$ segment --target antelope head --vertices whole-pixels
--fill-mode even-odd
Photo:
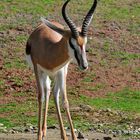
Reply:
[[[52,29],[56,31],[57,32],[62,35],[62,37],[67,39],[68,41],[68,48],[70,57],[79,65],[80,69],[85,70],[88,68],[88,64],[86,56],[86,49],[87,39],[87,35],[89,24],[90,24],[93,17],[93,14],[96,8],[97,4],[97,0],[94,0],[92,6],[85,17],[81,28],[80,31],[78,29],[74,23],[69,17],[66,11],[66,7],[70,0],[67,0],[64,4],[62,8],[62,15],[65,21],[69,27],[70,30],[67,30],[61,29],[57,27],[47,20],[43,18],[41,20],[48,26]]]

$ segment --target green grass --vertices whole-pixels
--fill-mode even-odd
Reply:
[[[40,21],[40,17],[43,16],[43,17],[47,17],[50,11],[51,12],[52,10],[52,14],[54,12],[54,8],[52,4],[56,1],[52,0],[44,0],[40,1],[36,0],[32,1],[33,0],[25,0],[24,3],[19,0],[14,1],[12,0],[4,0],[0,1],[0,16],[2,20],[1,19],[0,31],[8,31],[11,29],[15,29],[20,26],[23,28],[27,28],[27,24],[28,25],[36,26],[36,23]],[[17,42],[22,42],[23,39],[23,42],[26,38],[23,36],[18,37],[18,35],[16,38]],[[5,20],[9,17],[11,17],[10,21]]]
[[[27,102],[21,102],[20,104],[15,101],[10,103],[6,104],[0,106],[0,114],[9,114],[9,115],[3,118],[2,116],[0,119],[0,123],[2,123],[8,128],[10,128],[14,126],[23,126],[28,123],[32,124],[36,126],[37,124],[38,119],[37,114],[38,110],[37,99],[35,100],[33,100],[29,98],[30,99],[25,101]],[[55,118],[58,116],[55,116],[49,115],[48,120],[48,125],[50,126],[58,123],[57,119]],[[14,94],[13,97],[16,97],[23,98],[27,96],[30,96],[25,93],[12,93]],[[52,109],[48,112],[52,111],[50,112],[54,111],[54,105],[53,101],[50,101],[49,104],[49,108]]]
[[[89,130],[87,129],[92,128],[93,124],[92,124],[88,121],[85,120],[87,119],[77,119],[79,120],[74,120],[74,126],[78,131],[80,129],[84,131]],[[81,124],[81,122],[82,122],[82,123]]]
[[[31,112],[36,111],[34,110],[38,107],[36,107],[36,103],[34,102],[26,101],[26,103],[21,103],[19,104],[14,102],[12,103],[6,104],[1,106],[0,112],[1,114],[6,113],[10,114],[11,115],[7,115],[9,116],[4,119],[8,119],[9,120],[9,124],[11,125],[8,125],[4,123],[5,126],[9,127],[17,125],[22,125],[26,123],[33,123],[33,124],[37,122],[37,117],[35,116],[30,116],[30,117],[25,114],[27,112]],[[0,118],[0,122],[2,123],[4,121],[2,121],[4,118]],[[20,98],[22,98],[21,96]]]
[[[87,97],[82,95],[74,100],[73,99],[70,99],[70,104],[76,104],[77,106],[81,104],[87,104],[93,107],[93,108],[100,109],[111,108],[109,109],[115,110],[128,111],[134,113],[140,113],[140,101],[139,103],[140,97],[140,91],[135,91],[128,89],[124,89],[124,90],[114,93],[110,93],[103,98],[95,98],[95,99]],[[9,117],[1,118],[0,117],[0,122],[4,124],[5,126],[9,128],[15,126],[21,126],[25,124],[30,123],[36,126],[37,124],[37,115],[38,109],[37,104],[37,100],[33,100],[29,99],[28,101],[24,102],[23,102],[19,104],[15,102],[7,104],[1,106],[0,111],[1,114],[6,113],[10,114],[7,116]],[[91,122],[89,122],[85,116],[82,116],[79,114],[72,113],[72,118],[74,122],[76,128],[84,130],[86,130],[92,126],[94,124]],[[49,105],[48,125],[51,126],[51,125],[58,124],[57,116],[56,116],[54,104],[53,100],[51,98]],[[22,95],[16,96],[19,94],[15,94],[17,95],[13,97],[18,97],[23,98],[24,96]],[[66,115],[64,111],[62,111],[64,117],[64,113]],[[30,115],[30,112],[34,113],[32,114],[34,115]],[[67,120],[66,122],[66,126],[68,126]],[[26,96],[28,96],[27,94],[21,93],[24,94]],[[28,114],[29,112],[29,116]]]
[[[132,60],[140,59],[140,53],[130,53],[122,51],[113,51],[112,53],[111,51],[111,56],[116,59],[120,59],[121,60],[123,64],[127,64]]]
[[[14,124],[11,122],[10,121],[8,118],[0,118],[0,123],[4,124],[4,126],[6,126],[8,128],[14,127]]]
[[[104,98],[99,98],[91,99],[84,96],[83,97],[82,95],[80,100],[81,100],[86,103],[97,108],[109,108],[117,110],[127,111],[134,112],[140,112],[140,91],[134,91],[126,88],[126,89],[123,90],[115,93],[110,93]]]
[[[93,80],[96,76],[96,74],[94,73],[87,73],[87,75],[81,80],[85,83],[93,82]]]
[[[103,50],[108,52],[110,50],[110,46],[112,44],[108,41],[105,41],[104,43]]]
[[[88,86],[85,88],[89,91],[97,91],[101,89],[104,89],[105,87],[105,85],[100,83],[94,86]]]
[[[16,37],[16,41],[19,43],[22,43],[27,40],[27,36],[23,35],[19,35]]]
[[[11,60],[8,59],[3,60],[5,61],[4,66],[4,68],[8,68],[6,69],[11,68],[18,68],[16,69],[21,68],[19,69],[24,68],[26,68],[26,64],[23,62],[24,61],[20,59],[22,58],[17,58],[12,60],[13,61],[11,64]]]
[[[105,12],[103,12],[106,19],[110,20],[114,20],[125,21],[127,18],[127,20],[132,19],[135,17],[139,17],[140,9],[140,4],[138,3],[132,3],[131,5],[132,5],[130,9],[130,3],[132,2],[130,1],[125,1],[127,0],[123,1],[117,0],[115,1],[111,0],[107,1],[103,0],[101,3],[102,5],[103,3],[105,7],[102,8],[104,8],[103,11]]]
[[[16,103],[10,103],[12,104],[8,104],[1,106],[0,111],[0,113],[12,111],[14,111],[15,106],[16,108]]]
[[[132,0],[117,0],[115,1],[111,0],[105,1],[107,0],[101,0],[99,4],[99,8],[100,8],[102,12],[99,14],[103,15],[99,18],[102,18],[103,16],[103,20],[119,23],[123,23],[125,28],[131,32],[133,34],[135,34],[139,36],[140,34],[139,28],[140,22],[139,17],[140,19],[140,14],[139,16],[140,10],[140,3],[131,1]]]
[[[128,25],[128,29],[131,33],[136,34],[140,36],[140,32],[139,31],[138,32],[140,23],[137,24],[133,22],[132,23]]]
[[[0,15],[5,16],[6,16],[7,11],[7,9],[8,7],[11,13],[9,14],[14,15],[15,15],[20,13],[38,15],[44,13],[48,13],[46,7],[45,9],[46,5],[54,3],[54,0],[42,0],[42,2],[40,2],[36,0],[34,2],[34,6],[31,5],[33,5],[32,0],[25,0],[23,5],[22,3],[21,5],[21,1],[19,0],[13,1],[13,0],[11,1],[6,1],[0,2],[1,6],[0,8],[1,10]],[[2,12],[6,12],[6,13],[2,13]]]
[[[136,67],[138,68],[135,68],[134,72],[136,73],[140,73],[140,67]]]

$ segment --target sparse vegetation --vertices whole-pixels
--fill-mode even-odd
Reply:
[[[99,98],[91,99],[85,96],[82,96],[80,97],[83,102],[87,102],[85,103],[88,104],[92,106],[95,106],[100,109],[111,108],[117,110],[127,111],[140,113],[140,101],[139,103],[140,97],[140,91],[133,91],[129,89],[127,89],[127,88],[123,90],[115,93],[109,93],[106,97],[102,98]]]
[[[130,122],[132,122],[140,127],[139,122],[135,118],[140,118],[140,48],[139,50],[140,43],[140,31],[139,27],[140,23],[140,3],[136,0],[104,0],[100,1],[92,24],[89,31],[90,38],[88,44],[87,52],[89,60],[89,70],[86,72],[81,72],[72,63],[68,77],[68,94],[71,107],[78,107],[82,105],[90,105],[93,110],[85,111],[82,107],[80,111],[72,112],[75,127],[79,129],[86,130],[94,126],[97,122],[93,121],[98,118],[100,122],[107,123],[106,127],[112,128],[116,127],[125,129],[124,125]],[[19,0],[2,0],[0,3],[0,22],[1,20],[0,29],[0,122],[9,128],[16,126],[21,126],[30,123],[37,126],[37,100],[35,86],[35,80],[31,70],[30,71],[26,65],[24,55],[26,40],[31,32],[40,22],[40,18],[41,16],[54,19],[62,24],[63,22],[61,15],[61,6],[63,1],[46,0],[38,1],[25,0],[22,2]],[[92,1],[93,0],[89,0],[86,4],[84,0],[80,2],[74,1],[69,5],[69,13],[72,18],[79,26],[82,21],[81,20]],[[93,115],[97,114],[101,110],[105,110],[108,108],[114,111],[120,110],[125,113],[129,114],[126,119],[115,116],[106,116],[109,114],[101,114],[97,117]],[[51,99],[49,106],[48,125],[56,124],[57,122],[54,103]],[[77,9],[77,2],[78,4],[78,10],[70,10],[73,9]],[[66,117],[64,117],[66,125],[67,123]],[[64,116],[66,112],[62,110]]]

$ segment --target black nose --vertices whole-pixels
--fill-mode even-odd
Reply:
[[[86,66],[82,66],[80,67],[82,71],[83,70],[87,70],[88,69],[88,65]]]
[[[86,70],[88,69],[88,66],[83,66],[83,69]]]

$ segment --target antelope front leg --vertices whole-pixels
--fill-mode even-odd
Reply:
[[[60,88],[60,92],[62,93],[63,97],[63,102],[64,108],[66,111],[66,112],[70,126],[71,130],[72,138],[72,140],[77,140],[77,138],[75,134],[73,125],[70,113],[69,109],[69,105],[67,97],[66,88],[66,81],[67,69],[65,68],[64,70],[59,73]]]
[[[59,100],[59,92],[60,94],[59,84],[60,80],[58,74],[55,80],[54,95],[55,100],[54,98],[55,102],[56,108],[57,109],[57,113],[59,121],[61,132],[61,138],[64,140],[68,140],[68,138],[67,138],[63,123],[63,119],[62,119],[60,107]]]
[[[70,126],[71,130],[72,138],[72,140],[77,140],[77,138],[75,134],[73,125],[70,113],[69,109],[69,105],[68,101],[67,96],[68,95],[64,94],[64,98],[63,101],[64,99],[63,104],[64,108],[66,111],[66,112]]]

